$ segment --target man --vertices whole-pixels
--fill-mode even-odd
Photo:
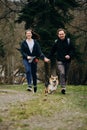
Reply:
[[[61,88],[61,93],[64,94],[65,94],[66,90],[66,86],[67,76],[71,60],[71,57],[72,59],[74,53],[74,49],[73,47],[70,39],[66,37],[66,34],[64,29],[61,28],[57,30],[57,36],[58,36],[57,40],[56,40],[54,45],[53,46],[50,54],[50,58],[53,58],[54,53],[58,54],[57,55],[56,57],[57,61],[57,66],[59,71],[59,75]]]

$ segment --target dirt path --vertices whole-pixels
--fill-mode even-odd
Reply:
[[[24,91],[23,93],[22,91],[20,92],[15,90],[5,89],[0,89],[0,117],[1,117],[5,116],[7,119],[7,116],[9,112],[9,108],[13,105],[17,104],[19,101],[21,103],[22,102],[36,98],[37,98],[39,97],[30,92]],[[0,121],[0,130],[15,130],[15,129],[12,124],[15,124],[13,122],[9,122],[8,120],[8,122],[2,121]],[[17,129],[19,130],[19,128]]]
[[[13,104],[19,102],[23,102],[30,99],[36,98],[36,96],[32,93],[28,93],[27,91],[23,92],[21,92],[14,90],[4,89],[0,89],[0,109],[1,109],[5,107],[5,108],[9,107],[10,104]]]

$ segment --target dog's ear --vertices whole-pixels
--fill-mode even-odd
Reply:
[[[51,74],[50,77],[52,76]]]
[[[52,78],[52,74],[50,77]]]
[[[56,76],[56,79],[58,79],[58,76]]]
[[[52,78],[55,76],[51,75],[51,79]]]

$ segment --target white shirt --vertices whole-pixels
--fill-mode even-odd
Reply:
[[[34,44],[34,40],[33,39],[29,40],[27,39],[26,41],[28,45],[30,51],[32,54]]]

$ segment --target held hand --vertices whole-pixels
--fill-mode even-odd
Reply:
[[[33,58],[31,56],[27,56],[28,61],[29,60]]]
[[[66,59],[70,59],[70,56],[68,55],[65,56]]]
[[[44,60],[44,62],[50,62],[50,59],[49,59],[45,57]]]

